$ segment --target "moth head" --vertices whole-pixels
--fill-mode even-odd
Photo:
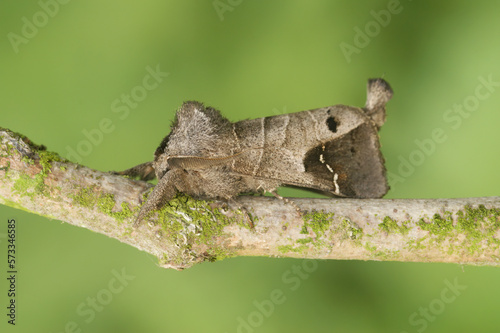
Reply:
[[[154,168],[157,179],[161,179],[170,169],[168,161],[168,157],[165,153],[160,155],[156,156],[153,162],[153,168]]]
[[[168,164],[168,158],[167,149],[170,139],[170,134],[168,134],[162,141],[156,150],[154,156],[153,167],[155,170],[156,175],[157,179],[161,179],[168,170],[169,169]]]

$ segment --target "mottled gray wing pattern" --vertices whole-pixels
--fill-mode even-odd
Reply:
[[[245,159],[235,159],[232,165],[233,172],[265,180],[277,180],[280,184],[311,188],[342,196],[362,198],[383,196],[388,190],[385,175],[384,161],[380,153],[377,129],[370,118],[361,109],[342,105],[277,116],[241,121],[234,124],[234,132],[237,137],[238,145],[237,150],[246,150]]]

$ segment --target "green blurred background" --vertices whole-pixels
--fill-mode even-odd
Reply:
[[[289,1],[210,0],[206,1],[65,1],[60,0],[22,1],[5,0],[0,3],[0,125],[22,133],[67,158],[69,149],[80,149],[82,164],[100,170],[119,170],[151,159],[158,143],[168,131],[176,109],[186,100],[198,100],[220,109],[233,121],[338,104],[364,106],[366,79],[384,76],[396,92],[388,107],[388,119],[380,134],[387,167],[393,178],[388,198],[438,198],[498,195],[499,178],[500,68],[500,2],[490,1]],[[445,332],[460,331],[497,332],[500,321],[498,314],[500,269],[443,264],[337,261],[315,261],[304,276],[293,272],[294,267],[306,264],[301,260],[261,258],[234,258],[215,263],[205,263],[183,272],[161,269],[153,257],[124,244],[80,228],[0,206],[1,276],[6,272],[6,218],[18,220],[18,315],[15,329],[6,323],[6,278],[0,283],[2,330],[25,332],[330,332]],[[98,144],[83,147],[84,132],[96,129],[104,118],[110,119],[114,128]],[[139,94],[148,69],[170,73],[144,96]],[[430,140],[435,129],[441,129],[447,137],[424,155],[414,140]],[[114,274],[123,270],[133,278],[116,294]],[[453,301],[443,302],[443,295],[450,296],[448,282],[467,287],[456,291]],[[138,104],[128,107],[119,99],[134,91]],[[279,192],[287,196],[313,196],[310,192],[284,189]],[[269,307],[272,292],[283,292],[282,303]],[[495,82],[488,90],[481,86],[481,78]],[[88,302],[95,297],[101,300],[93,311]],[[453,111],[454,104],[465,108],[462,114]],[[411,159],[410,170],[402,166]]]

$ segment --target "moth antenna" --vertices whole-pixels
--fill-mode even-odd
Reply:
[[[385,112],[385,106],[388,101],[393,97],[393,91],[389,84],[384,79],[380,78],[370,79],[369,78],[367,86],[367,98],[365,107],[363,108],[368,116],[372,117],[371,118],[377,126],[378,130],[385,122],[386,115]]]
[[[194,169],[197,170],[209,168],[215,166],[227,164],[228,162],[245,153],[251,150],[258,149],[264,149],[262,148],[250,148],[229,156],[217,157],[210,157],[188,156],[174,156],[168,157],[168,163],[170,168],[178,168],[186,170],[190,170]]]
[[[153,167],[152,162],[147,162],[138,165],[126,170],[118,172],[112,171],[111,173],[115,175],[120,175],[129,176],[133,178],[137,177],[141,180],[148,181],[156,178],[155,171]]]

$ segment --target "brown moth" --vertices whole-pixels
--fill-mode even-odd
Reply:
[[[273,192],[278,186],[289,185],[317,190],[341,197],[364,198],[381,198],[388,190],[383,157],[380,151],[378,131],[385,121],[385,106],[394,93],[384,79],[369,79],[365,108],[338,105],[294,113],[241,121],[232,123],[217,110],[194,101],[185,102],[179,110],[168,134],[156,150],[153,162],[148,162],[119,173],[139,177],[144,180],[158,178],[158,183],[143,206],[137,218],[138,223],[150,212],[158,209],[174,197],[178,191],[198,198],[231,200],[240,193]]]

